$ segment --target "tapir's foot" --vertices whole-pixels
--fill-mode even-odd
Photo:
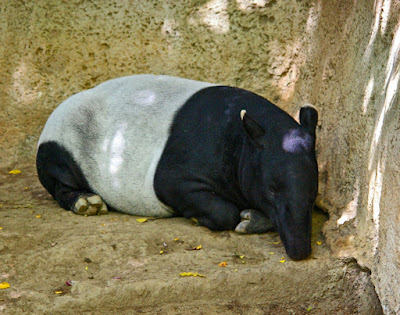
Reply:
[[[97,195],[90,194],[86,194],[79,197],[75,204],[74,204],[72,209],[74,213],[81,215],[94,215],[107,214],[108,212],[107,206],[101,198]]]
[[[236,226],[235,231],[239,233],[253,234],[254,233],[265,233],[274,229],[275,227],[268,217],[259,211],[250,209],[246,209],[241,212],[240,215],[242,221]]]

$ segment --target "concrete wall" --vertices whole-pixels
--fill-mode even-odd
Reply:
[[[26,159],[33,163],[36,142],[47,117],[60,102],[72,94],[114,77],[142,73],[168,74],[246,88],[266,97],[292,114],[296,114],[302,103],[309,102],[316,105],[321,117],[318,129],[318,157],[320,168],[320,194],[317,203],[329,212],[331,218],[325,227],[326,236],[334,254],[340,257],[355,257],[359,263],[371,269],[372,277],[386,313],[400,311],[400,250],[398,243],[400,238],[399,181],[400,124],[398,95],[400,35],[400,0],[302,0],[240,0],[136,1],[132,0],[104,1],[63,0],[49,1],[44,0],[30,1],[4,0],[0,5],[0,167],[16,167]]]

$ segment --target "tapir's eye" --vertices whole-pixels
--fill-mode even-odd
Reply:
[[[277,194],[278,191],[276,187],[274,186],[269,186],[268,189],[268,194],[273,197]]]

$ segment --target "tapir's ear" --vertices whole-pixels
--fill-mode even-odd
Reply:
[[[247,114],[246,110],[241,110],[240,115],[245,130],[247,134],[250,138],[255,144],[257,146],[261,147],[263,146],[262,139],[265,134],[265,130],[251,117]]]
[[[299,119],[301,125],[307,129],[310,133],[315,134],[315,130],[317,125],[318,119],[318,113],[314,106],[310,104],[304,104],[300,110]]]

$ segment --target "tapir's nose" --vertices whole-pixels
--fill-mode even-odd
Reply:
[[[304,244],[299,244],[291,245],[286,247],[286,251],[288,255],[291,259],[296,261],[303,260],[309,257],[312,251],[311,246],[311,244],[307,244],[309,245],[302,243]]]

